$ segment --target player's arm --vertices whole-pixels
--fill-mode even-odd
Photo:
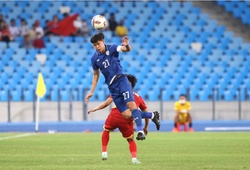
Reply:
[[[88,103],[89,102],[89,98],[90,98],[93,96],[94,92],[94,91],[98,82],[99,77],[100,73],[99,69],[95,70],[94,71],[92,79],[92,82],[91,89],[87,96],[85,98],[85,103]]]
[[[134,98],[138,101],[136,102],[139,102],[139,108],[142,110],[140,111],[147,112],[148,112],[147,106],[145,102],[141,96],[137,97],[139,98]],[[145,118],[145,122],[143,130],[146,135],[148,134],[148,126],[150,119],[149,118]]]
[[[120,46],[120,50],[123,52],[128,52],[132,50],[132,48],[129,43],[129,37],[125,36],[124,38],[123,36],[122,42],[122,46]]]
[[[90,108],[88,111],[88,115],[89,114],[92,112],[96,112],[94,111],[100,110],[105,108],[111,104],[113,100],[110,96],[109,98],[98,106],[94,108]]]
[[[143,130],[146,135],[148,134],[148,127],[150,119],[149,118],[145,118],[145,122]],[[149,112],[148,111],[147,109],[145,109],[141,111],[145,112]]]

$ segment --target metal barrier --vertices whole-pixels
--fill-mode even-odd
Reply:
[[[67,101],[62,101],[65,102],[63,103],[68,102],[68,120],[71,121],[73,120],[73,102],[78,101],[82,102],[82,120],[88,120],[88,116],[87,109],[88,111],[88,106],[84,101],[84,96],[86,96],[88,89],[77,90],[78,93],[77,96],[80,96],[80,93],[82,93],[82,98],[74,98],[72,89],[70,89],[69,92],[69,100]],[[237,89],[237,93],[235,94],[234,99],[233,101],[238,103],[237,104],[238,120],[242,120],[242,102],[244,102],[249,101],[250,97],[248,93],[246,93],[250,90],[246,88],[244,89]],[[218,88],[213,88],[211,94],[212,94],[207,102],[211,103],[212,112],[211,110],[212,117],[211,120],[217,120],[217,116],[216,114],[217,108],[217,104],[221,101],[225,101],[225,97],[222,96]],[[60,94],[60,89],[58,89],[57,98],[58,98],[57,103],[57,121],[61,122],[62,120],[62,114],[61,110],[62,97]],[[11,98],[10,90],[8,90],[7,112],[7,122],[12,122],[11,116],[12,110],[11,104],[12,105],[13,104],[12,97]],[[165,89],[160,89],[160,94],[158,97],[157,103],[160,105],[156,107],[159,108],[160,113],[162,114],[161,117],[164,117],[163,113],[165,112],[164,104],[163,95],[163,90]],[[33,121],[35,121],[36,100],[35,91],[33,91],[34,96],[33,105]],[[46,101],[51,101],[51,93],[50,93],[45,96]],[[186,93],[188,100],[190,97],[190,89],[186,89]],[[107,96],[108,98],[107,92],[106,90],[103,95],[104,95],[104,100]],[[172,96],[171,102],[174,102],[176,99]],[[149,97],[145,96],[144,97],[144,98],[147,102],[148,98]],[[22,96],[22,100],[24,100],[23,94]],[[200,101],[198,97],[196,101]],[[195,101],[191,101],[191,103],[193,102]]]

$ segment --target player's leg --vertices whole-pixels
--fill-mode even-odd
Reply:
[[[158,111],[152,112],[143,112],[137,108],[135,102],[132,101],[128,102],[127,103],[128,108],[132,111],[132,117],[133,117],[135,121],[137,126],[138,126],[138,125],[135,119],[137,119],[138,116],[138,120],[139,120],[141,116],[141,119],[143,119],[148,118],[152,120],[155,124],[158,131],[160,128],[160,115]],[[141,120],[139,121],[141,122],[142,122]],[[141,128],[142,130],[142,127]]]
[[[158,111],[152,112],[143,112],[138,109],[134,101],[134,97],[133,90],[131,84],[125,75],[119,79],[120,83],[116,85],[118,85],[124,101],[129,109],[132,113],[132,117],[135,119],[139,119],[135,121],[137,126],[139,126],[139,131],[143,129],[140,126],[141,123],[142,125],[142,118],[147,118],[152,119],[152,120],[156,125],[157,130],[161,129],[160,128],[160,113],[159,115]],[[119,109],[122,113],[124,110],[121,111],[120,109]]]
[[[102,160],[107,160],[108,156],[107,152],[107,148],[109,140],[109,131],[108,130],[104,130],[102,134]]]
[[[129,145],[129,149],[132,157],[132,163],[136,164],[140,164],[141,163],[137,158],[137,146],[134,140],[132,139],[134,138],[131,138],[127,139]]]
[[[120,113],[126,118],[129,118],[129,116],[133,118],[136,124],[137,129],[138,133],[137,136],[137,140],[143,140],[145,139],[145,135],[143,130],[142,121],[141,115],[140,112],[135,111],[139,109],[137,109],[133,110],[131,115],[131,111],[128,109]]]
[[[179,132],[178,121],[179,123],[179,118],[178,114],[175,114],[174,121],[174,127],[172,131],[173,132]]]
[[[110,136],[110,131],[111,131],[117,128],[116,124],[116,120],[114,115],[113,117],[113,111],[111,111],[107,118],[106,117],[105,123],[103,127],[104,131],[103,129],[102,138],[102,160],[107,160],[108,156],[108,154],[107,149],[110,137],[109,134]]]
[[[189,123],[189,131],[193,132],[194,131],[192,125],[192,118],[189,112],[187,116],[187,120]]]
[[[129,145],[129,149],[131,154],[132,159],[132,163],[137,164],[141,163],[141,162],[137,160],[137,148],[136,144],[134,140],[134,126],[133,119],[127,119],[123,118],[122,122],[121,120],[118,126],[119,131],[121,132],[123,137],[127,139]]]

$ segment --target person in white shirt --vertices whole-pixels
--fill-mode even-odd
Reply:
[[[27,33],[29,29],[27,25],[27,23],[25,19],[21,19],[21,26],[19,28],[20,35],[23,36],[27,34],[25,33]]]
[[[10,22],[9,30],[11,34],[14,38],[20,35],[20,32],[17,26],[16,27],[16,23],[14,19],[11,19]]]

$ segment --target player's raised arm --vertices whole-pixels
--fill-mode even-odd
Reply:
[[[149,120],[149,118],[145,118],[145,122],[143,130],[146,135],[148,134],[148,127],[150,118]],[[149,112],[148,111],[147,109],[145,109],[141,111],[145,112]]]
[[[110,96],[109,98],[98,106],[94,108],[92,108],[88,110],[88,114],[92,113],[90,112],[96,112],[94,111],[100,110],[105,108],[111,104],[113,100]]]
[[[124,38],[123,36],[122,42],[121,51],[124,52],[128,52],[132,50],[132,48],[129,43],[129,37],[125,36]]]
[[[94,70],[93,76],[92,79],[92,83],[90,92],[89,92],[85,98],[85,103],[88,103],[89,102],[89,98],[91,98],[93,96],[94,92],[95,89],[98,82],[99,77],[100,73],[99,69],[95,70]]]

